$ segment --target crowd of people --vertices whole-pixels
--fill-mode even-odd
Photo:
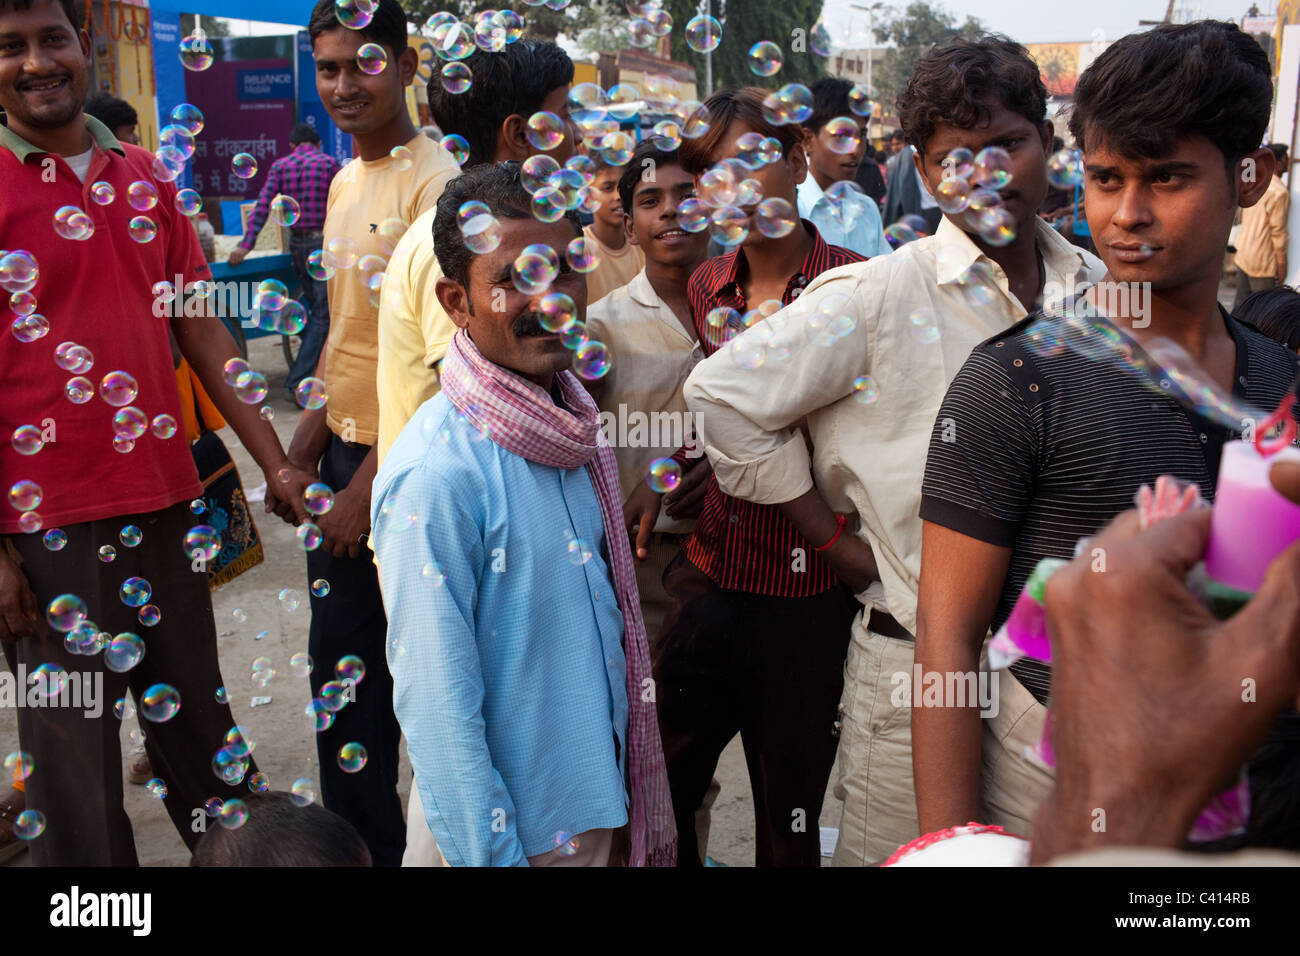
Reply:
[[[149,152],[127,142],[136,119],[86,102],[91,47],[67,0],[0,0],[0,248],[24,250],[40,268],[0,347],[1,475],[13,506],[0,515],[0,643],[12,673],[103,674],[109,700],[175,691],[180,707],[149,723],[135,778],[165,781],[167,811],[198,865],[705,865],[719,756],[739,734],[752,786],[758,866],[820,866],[819,818],[830,778],[840,811],[834,865],[879,865],[908,843],[977,821],[1029,839],[1034,863],[1115,847],[1186,849],[1197,814],[1245,768],[1250,818],[1198,850],[1300,850],[1300,548],[1286,550],[1236,615],[1219,621],[1186,583],[1210,533],[1208,508],[1142,527],[1130,508],[1140,489],[1172,475],[1214,501],[1221,455],[1245,430],[1152,386],[1129,365],[1047,340],[1045,322],[1063,309],[1088,309],[1130,356],[1161,339],[1181,345],[1204,382],[1247,408],[1289,410],[1300,368],[1300,293],[1274,286],[1285,277],[1283,154],[1262,144],[1273,101],[1269,61],[1256,42],[1228,23],[1170,24],[1117,40],[1079,78],[1070,123],[1084,200],[1062,199],[1061,156],[1038,67],[1023,47],[1001,35],[950,41],[923,54],[897,104],[900,126],[877,157],[852,83],[827,76],[810,85],[808,110],[782,115],[760,87],[722,88],[692,118],[634,141],[592,121],[558,45],[522,38],[462,59],[469,85],[434,71],[426,92],[441,144],[413,125],[404,96],[419,67],[400,5],[383,0],[359,27],[321,0],[307,22],[322,103],[357,155],[339,169],[305,125],[271,173],[231,264],[242,264],[278,195],[299,201],[291,247],[309,321],[287,388],[304,409],[288,447],[228,375],[237,345],[217,319],[154,316],[158,282],[211,279],[198,239]],[[258,768],[224,697],[208,578],[191,547],[200,482],[187,444],[158,427],[124,438],[120,407],[137,401],[176,425],[189,401],[227,423],[264,473],[268,512],[299,527],[311,590],[310,659],[322,807],[249,784]],[[0,850],[24,840],[38,865],[134,865],[115,716],[54,707],[17,710],[21,750],[5,763],[15,786],[0,806]],[[1090,546],[1045,588],[1052,663],[1026,658],[998,676],[996,706],[913,699],[923,674],[988,675],[986,641],[1005,624],[1042,559],[1073,559],[1081,538]],[[141,630],[122,579],[142,579],[166,606],[127,667],[93,638]],[[144,182],[157,191],[154,238],[130,242],[120,211],[91,197],[104,183],[122,197]],[[131,370],[131,397],[100,384],[116,416],[68,391],[89,366]],[[1230,315],[1217,301],[1224,248],[1242,208],[1242,298]],[[73,239],[47,226],[68,205],[91,213],[94,234]],[[366,678],[340,703],[333,664],[361,660]],[[1274,490],[1300,505],[1300,465],[1276,464]],[[1072,204],[1087,218],[1088,241],[1047,221]],[[401,739],[414,774],[405,814],[397,785]],[[58,440],[19,441],[24,425],[54,421]],[[383,69],[361,69],[364,45],[384,50]],[[51,334],[31,334],[30,290]],[[353,263],[382,260],[382,287]],[[1054,763],[1033,752],[1050,727]],[[1104,298],[1108,283],[1146,292]],[[71,640],[92,619],[90,649]],[[222,825],[191,827],[198,808]]]

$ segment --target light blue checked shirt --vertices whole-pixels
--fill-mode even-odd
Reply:
[[[797,188],[797,204],[800,217],[812,221],[826,243],[843,247],[868,258],[889,253],[893,250],[885,238],[880,213],[874,201],[867,197],[857,197],[851,201],[854,208],[836,211],[810,171]]]
[[[372,507],[375,549],[389,622],[387,660],[395,682],[394,701],[429,826],[450,865],[520,865],[588,829],[622,827],[628,820],[624,775],[629,717],[622,622],[607,558],[600,507],[586,468],[564,471],[527,461],[483,437],[441,393],[424,403],[396,440],[375,477]]]

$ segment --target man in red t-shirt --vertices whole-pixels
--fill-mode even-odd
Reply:
[[[238,796],[238,778],[214,779],[211,765],[234,723],[229,707],[213,696],[222,684],[206,569],[192,561],[187,532],[200,522],[221,527],[223,515],[192,516],[187,503],[203,491],[183,430],[168,329],[219,409],[263,471],[268,483],[267,510],[301,517],[306,474],[290,468],[273,428],[223,380],[224,364],[237,354],[233,338],[216,317],[172,317],[152,290],[160,282],[190,283],[211,278],[195,232],[175,206],[176,187],[156,177],[151,153],[117,141],[103,123],[82,114],[90,67],[90,39],[76,24],[71,0],[0,1],[0,99],[8,124],[0,129],[0,220],[0,282],[9,294],[11,329],[0,337],[0,486],[8,490],[9,507],[0,508],[0,645],[19,687],[19,734],[35,769],[26,781],[27,833],[44,830],[31,844],[37,865],[135,865],[130,822],[123,809],[119,723],[111,707],[129,689],[140,707],[150,762],[169,793],[165,805],[184,841],[196,843],[191,814],[212,796]],[[102,655],[95,634],[119,635]]]

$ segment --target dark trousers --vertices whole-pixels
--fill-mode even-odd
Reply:
[[[314,251],[322,249],[323,234],[318,230],[307,232],[293,232],[290,239],[290,251],[294,268],[303,286],[302,302],[307,313],[307,321],[302,333],[299,351],[286,381],[286,388],[294,389],[303,378],[313,376],[329,331],[330,321],[326,283],[312,278],[307,269],[307,258]]]
[[[1249,276],[1239,268],[1237,272],[1236,293],[1231,312],[1235,313],[1249,296],[1255,292],[1273,289],[1279,284],[1274,276],[1259,277]]]
[[[772,597],[720,588],[680,553],[664,573],[664,585],[673,604],[652,649],[661,732],[679,838],[678,866],[700,866],[694,818],[712,778],[721,754],[737,733],[741,735],[750,776],[756,817],[756,863],[760,866],[820,866],[819,816],[837,745],[834,732],[851,624],[858,605],[840,586],[814,597],[790,598]]]
[[[45,815],[46,831],[30,843],[33,862],[40,866],[134,866],[138,863],[130,820],[124,810],[120,723],[112,707],[129,689],[138,704],[149,686],[165,682],[179,690],[181,709],[168,721],[139,720],[154,775],[168,786],[164,806],[183,841],[193,850],[206,827],[218,825],[201,811],[208,798],[248,797],[245,785],[227,786],[212,772],[211,761],[235,721],[227,704],[218,704],[213,695],[222,682],[207,574],[193,571],[182,545],[187,530],[198,523],[184,501],[161,511],[64,526],[68,545],[55,553],[42,546],[42,532],[10,538],[22,558],[22,569],[34,591],[40,615],[36,636],[2,644],[11,671],[30,675],[41,663],[56,662],[78,683],[102,686],[97,716],[85,703],[79,707],[19,707],[18,719],[21,748],[31,753],[35,770],[26,781],[26,806]],[[73,655],[64,648],[64,635],[49,628],[44,611],[54,597],[74,593],[85,602],[90,620],[109,633],[133,632],[142,636],[147,650],[140,663],[123,675],[106,669],[103,654]],[[122,582],[133,575],[145,578],[152,587],[151,601],[162,610],[160,623],[148,629],[138,622],[136,609],[123,605],[118,592]],[[144,538],[137,548],[124,547],[118,536],[127,523],[140,526]],[[101,564],[96,553],[103,544],[116,547],[116,560]],[[15,688],[26,700],[26,685]]]
[[[364,679],[354,687],[355,699],[336,712],[332,726],[316,735],[323,806],[352,822],[368,845],[375,866],[400,866],[407,834],[397,791],[400,728],[393,710],[393,681],[386,662],[387,621],[372,552],[365,546],[358,558],[337,558],[320,549],[307,553],[308,580],[325,579],[331,587],[326,597],[311,596],[312,613],[308,649],[314,663],[309,683],[315,698],[326,681],[336,680],[335,663],[347,654],[361,657],[365,667]],[[370,446],[348,443],[333,435],[319,468],[321,481],[336,490],[346,486],[368,452]],[[346,773],[339,767],[338,750],[350,741],[364,745],[368,759],[362,771]]]

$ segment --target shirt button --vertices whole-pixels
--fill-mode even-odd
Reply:
[[[1201,433],[1199,437],[1202,443],[1207,443],[1209,437],[1205,433]]]
[[[600,598],[600,593],[598,589],[593,591],[593,599],[598,601]]]

